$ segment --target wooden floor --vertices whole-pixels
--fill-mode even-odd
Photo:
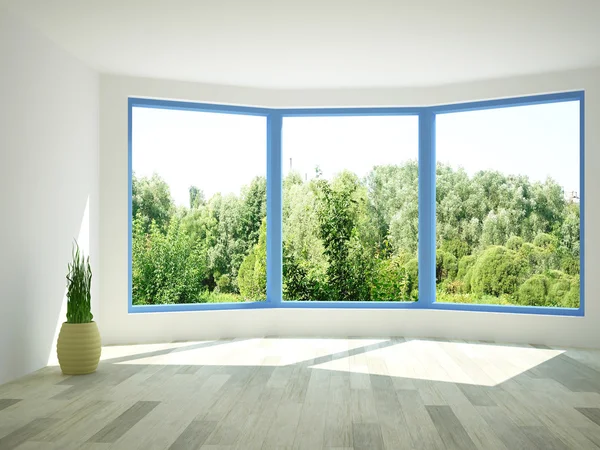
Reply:
[[[32,450],[37,449],[173,449],[445,449],[600,449],[600,351],[505,345],[477,342],[406,339],[274,339],[264,338],[103,348],[103,359],[96,374],[77,377],[63,376],[57,367],[50,367],[0,387],[0,449]]]

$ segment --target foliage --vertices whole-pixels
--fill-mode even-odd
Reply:
[[[189,189],[189,207],[192,211],[192,209],[197,209],[204,205],[206,201],[202,190],[195,186],[191,186]]]
[[[324,246],[318,232],[319,225],[316,211],[317,205],[317,198],[312,183],[303,183],[298,173],[292,172],[284,179],[283,212],[283,282],[283,298],[287,300],[315,300],[324,298],[323,292],[327,283],[327,272],[328,260],[324,253]]]
[[[136,179],[135,173],[132,178],[132,217],[139,217],[145,232],[149,231],[150,224],[154,222],[161,230],[165,229],[174,211],[174,207],[170,192],[169,185],[156,174],[149,178]]]
[[[134,304],[183,303],[191,303],[199,301],[199,295],[203,290],[203,284],[206,274],[206,260],[198,243],[191,241],[190,236],[182,232],[181,219],[175,215],[170,222],[165,234],[155,222],[151,222],[149,233],[144,233],[143,221],[138,214],[133,223],[133,240],[132,244],[134,257],[132,262],[133,300]]]
[[[473,293],[480,294],[485,294],[497,296],[504,294],[513,294],[517,289],[523,276],[524,269],[522,260],[517,253],[502,246],[492,246],[485,249],[477,260],[473,268],[473,272],[471,282]]]
[[[547,306],[547,297],[549,285],[549,282],[546,276],[542,274],[536,274],[524,282],[520,287],[518,291],[518,300],[521,305],[532,306]]]
[[[80,251],[79,245],[75,242],[72,253],[72,262],[68,264],[67,285],[67,323],[89,323],[93,321],[93,316],[91,310],[91,287],[92,273],[88,255],[86,259]]]
[[[240,267],[238,274],[238,285],[241,296],[247,300],[262,300],[266,299],[266,219],[263,219],[259,231],[259,238],[258,242],[245,258]]]
[[[523,246],[524,242],[523,238],[519,236],[515,236],[513,235],[507,240],[506,245],[507,248],[514,251],[517,251]]]
[[[376,266],[371,287],[371,299],[375,301],[416,300],[416,298],[411,298],[411,295],[414,291],[414,286],[417,282],[416,277],[413,277],[402,262],[402,259],[398,257],[393,257],[379,260]]]
[[[439,282],[446,280],[452,281],[456,277],[458,269],[457,258],[453,254],[448,252],[440,249],[436,253],[436,280]]]
[[[554,181],[532,182],[525,176],[506,175],[495,171],[482,171],[470,177],[464,170],[438,164],[436,188],[436,277],[438,301],[490,304],[518,304],[578,307],[579,303],[579,205],[564,198],[561,187]],[[418,166],[415,160],[403,164],[375,166],[363,180],[346,170],[326,181],[317,167],[314,179],[308,180],[293,171],[283,181],[283,298],[287,300],[340,300],[411,301],[418,299]],[[165,182],[156,175],[149,178],[133,179],[133,300],[135,304],[264,300],[266,295],[266,179],[257,176],[236,195],[218,193],[207,199],[199,188],[191,186],[189,207],[175,208]]]
[[[357,229],[361,208],[366,200],[359,181],[355,175],[348,172],[343,172],[331,182],[321,179],[316,181],[313,186],[317,200],[318,233],[324,247],[324,254],[328,259],[327,276],[328,280],[326,294],[328,300],[369,300],[370,293],[366,281],[368,270],[368,261],[364,258],[362,245],[357,235]]]

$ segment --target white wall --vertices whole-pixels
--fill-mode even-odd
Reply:
[[[99,86],[98,75],[17,19],[0,8],[0,323],[0,384],[45,366],[55,351],[53,347],[57,328],[64,319],[65,276],[73,239],[79,238],[82,246],[91,251],[95,279],[98,280],[98,102]],[[93,289],[94,312],[98,313],[97,303],[99,287],[98,282]]]
[[[110,76],[101,76],[100,113],[100,187],[101,191],[100,218],[101,272],[101,330],[105,343],[126,343],[240,336],[244,337],[269,335],[286,336],[425,336],[595,347],[600,347],[600,280],[596,273],[600,251],[600,235],[593,231],[600,229],[600,209],[595,206],[595,199],[600,197],[600,178],[595,176],[595,168],[600,167],[600,128],[594,125],[600,123],[600,69],[523,77],[433,88],[361,90],[282,91],[221,87],[188,83]],[[134,96],[276,107],[297,106],[415,106],[526,95],[580,89],[586,90],[586,242],[586,309],[584,318],[447,311],[401,310],[299,310],[295,309],[128,314],[127,309],[127,96]]]

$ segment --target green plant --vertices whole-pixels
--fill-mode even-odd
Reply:
[[[519,288],[517,296],[519,304],[529,306],[549,306],[548,301],[549,280],[544,274],[535,274],[524,282]]]
[[[67,285],[67,323],[89,323],[93,321],[93,316],[91,312],[91,294],[90,290],[91,286],[92,273],[89,260],[89,257],[85,258],[81,253],[76,241],[73,250],[73,261],[68,264]]]
[[[490,246],[481,253],[473,267],[473,272],[471,278],[471,288],[472,292],[479,295],[484,294],[496,296],[503,294],[511,295],[517,291],[520,285],[525,267],[524,263],[517,253],[502,246]]]

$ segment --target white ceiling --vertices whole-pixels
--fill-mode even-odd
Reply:
[[[433,85],[595,66],[600,66],[600,0],[211,0],[0,0],[4,5],[65,49],[100,72],[220,84],[272,88],[400,87]]]

